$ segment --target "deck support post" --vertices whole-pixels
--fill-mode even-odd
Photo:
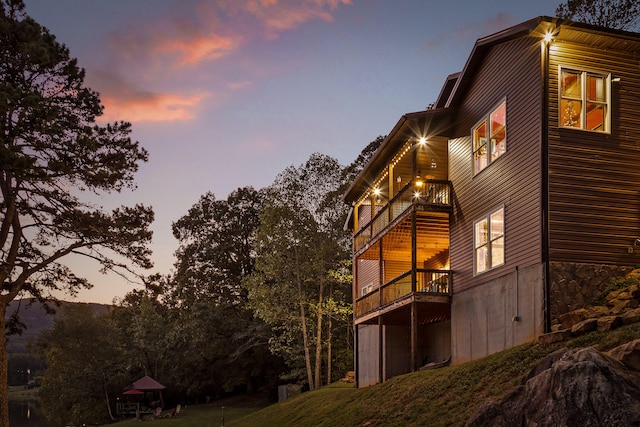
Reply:
[[[381,383],[384,381],[384,368],[383,364],[384,360],[383,354],[384,355],[383,331],[383,327],[382,316],[378,316],[378,332],[379,336],[378,359],[378,382]]]
[[[417,304],[415,301],[411,303],[411,314],[410,337],[410,342],[411,348],[410,352],[411,362],[411,371],[414,372],[418,370],[417,361],[417,330],[418,326],[417,317]]]

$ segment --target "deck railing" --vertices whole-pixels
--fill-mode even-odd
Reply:
[[[406,272],[383,285],[379,288],[356,300],[354,310],[356,318],[360,317],[375,310],[386,306],[411,294],[451,295],[452,289],[451,272],[448,270],[439,270],[417,269],[416,276],[415,287],[412,280],[412,276],[411,272]]]
[[[451,208],[451,185],[450,181],[442,180],[426,180],[420,188],[410,184],[406,186],[392,199],[385,205],[380,210],[372,219],[369,223],[363,225],[359,231],[354,235],[354,252],[361,249],[381,232],[393,221],[400,216],[408,209],[414,205],[436,210],[446,210]]]

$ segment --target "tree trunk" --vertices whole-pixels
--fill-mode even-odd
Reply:
[[[0,382],[0,426],[9,426],[8,388],[8,367],[7,342],[5,332],[5,323],[6,305],[3,300],[0,304]]]
[[[319,293],[317,310],[316,341],[315,369],[315,387],[320,388],[322,384],[321,381],[321,371],[322,349],[322,331],[323,309],[322,305],[323,303],[323,291],[324,286],[321,279],[321,282],[319,288]]]
[[[300,304],[300,318],[303,336],[303,343],[305,355],[305,361],[307,372],[308,381],[310,390],[314,390],[313,374],[311,364],[307,333],[305,312],[302,300],[299,304]]]
[[[107,389],[106,390],[106,386],[104,389],[107,407],[109,415],[112,421],[116,420],[115,419],[115,417],[113,416],[110,404],[110,401]]]
[[[328,318],[327,347],[327,384],[331,384],[332,380],[332,319],[330,315]]]
[[[246,395],[251,396],[255,394],[255,390],[252,377],[250,372],[248,370],[245,374],[246,391]]]

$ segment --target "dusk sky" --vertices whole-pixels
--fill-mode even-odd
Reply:
[[[407,0],[25,0],[27,13],[63,42],[87,72],[86,85],[99,92],[106,111],[100,122],[123,120],[133,123],[133,138],[149,151],[150,159],[137,174],[137,191],[114,194],[100,202],[107,208],[140,203],[153,206],[155,213],[153,249],[155,267],[147,273],[171,273],[178,242],[172,236],[171,227],[207,190],[224,200],[230,192],[242,186],[266,187],[288,166],[303,164],[314,151],[331,156],[347,166],[372,139],[388,133],[404,113],[422,110],[435,100],[447,76],[462,69],[477,39],[540,15],[552,16],[561,0],[451,0],[445,1]],[[116,275],[101,275],[97,264],[73,260],[73,269],[96,284],[92,290],[81,293],[74,301],[110,303],[114,297],[122,297],[135,286]]]

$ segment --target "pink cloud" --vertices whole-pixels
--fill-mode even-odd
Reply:
[[[202,0],[197,6],[189,9],[181,8],[162,21],[147,23],[142,22],[118,33],[113,35],[110,43],[112,52],[119,58],[134,61],[154,63],[161,60],[163,67],[175,67],[194,66],[200,63],[217,59],[234,52],[255,37],[265,36],[271,38],[282,32],[293,29],[307,22],[317,19],[332,23],[334,12],[342,5],[351,5],[353,0],[222,0],[215,2]]]
[[[196,89],[199,75],[203,78],[213,72],[200,67],[205,64],[210,65],[221,58],[233,54],[252,41],[262,37],[271,38],[313,20],[332,21],[334,13],[341,5],[351,5],[351,0],[220,0],[215,2],[200,0],[195,7],[185,8],[183,4],[163,19],[152,22],[139,22],[113,35],[109,41],[109,53],[104,56],[106,63],[93,76],[105,107],[105,113],[101,120],[125,119],[129,121],[169,121],[188,120],[195,117],[197,108],[205,97],[211,96],[207,91]],[[218,99],[223,99],[225,90],[232,91],[253,86],[252,80],[217,82],[216,86],[222,89]],[[182,89],[146,89],[167,86],[184,88]],[[188,72],[191,78],[185,78]]]
[[[195,111],[205,98],[209,98],[210,94],[200,93],[189,95],[182,95],[175,93],[159,93],[125,90],[120,89],[109,91],[107,95],[100,96],[104,109],[104,113],[100,118],[100,122],[111,122],[119,120],[125,120],[131,122],[168,122],[190,120],[196,117]]]
[[[231,90],[238,90],[247,88],[253,86],[253,82],[249,81],[240,81],[236,82],[231,82],[227,84],[227,88]]]
[[[195,112],[204,99],[211,97],[210,93],[201,91],[188,94],[182,94],[177,91],[164,91],[154,92],[141,89],[118,73],[103,70],[93,70],[88,75],[87,83],[101,93],[101,100],[104,107],[104,114],[99,118],[101,122],[110,122],[118,120],[124,120],[132,122],[143,122],[180,121],[189,120],[195,117]]]
[[[189,120],[195,117],[194,110],[206,96],[202,94],[187,96],[165,93],[159,94],[145,94],[141,96],[133,96],[124,98],[115,96],[105,96],[101,99],[105,107],[104,114],[100,117],[100,121],[111,122],[119,120],[124,120],[132,122],[158,122],[181,121]]]
[[[244,6],[244,10],[258,19],[267,31],[267,35],[273,37],[277,33],[295,28],[308,21],[319,19],[329,22],[333,22],[333,17],[331,12],[335,11],[340,5],[348,5],[352,4],[352,0],[307,0],[303,1],[285,0],[261,0],[259,1],[251,1],[239,4]]]
[[[217,59],[234,50],[239,45],[239,40],[228,37],[224,37],[213,34],[209,36],[198,36],[190,38],[176,39],[165,41],[155,46],[156,52],[177,52],[179,57],[178,65],[192,65],[203,61]]]

